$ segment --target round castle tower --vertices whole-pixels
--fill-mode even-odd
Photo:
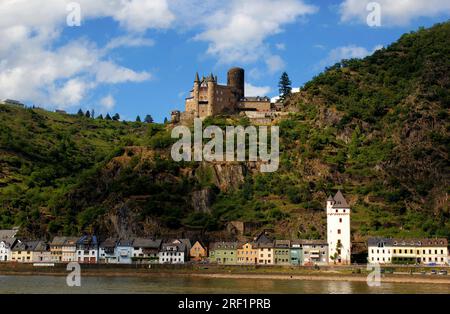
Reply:
[[[242,99],[245,95],[245,70],[241,68],[233,68],[228,71],[227,81],[227,85],[233,88],[234,89],[237,100],[238,101]]]

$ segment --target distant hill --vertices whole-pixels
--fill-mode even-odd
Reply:
[[[399,236],[450,236],[448,196],[450,189],[449,145],[450,63],[450,22],[403,35],[399,41],[362,60],[345,60],[331,67],[308,83],[285,103],[292,115],[279,123],[281,130],[281,162],[279,172],[261,175],[251,164],[174,163],[170,157],[170,127],[162,125],[98,120],[0,104],[0,229],[20,224],[22,234],[32,237],[93,232],[103,235],[186,235],[201,236],[207,239],[227,239],[235,236],[227,227],[228,222],[237,220],[251,223],[256,229],[271,228],[277,237],[321,238],[325,236],[325,220],[324,209],[326,196],[341,188],[353,209],[352,224],[354,241],[364,240],[368,235]],[[206,120],[206,124],[226,125],[248,122],[238,117],[216,117]]]

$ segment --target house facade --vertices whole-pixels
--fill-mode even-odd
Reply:
[[[159,263],[162,264],[181,264],[185,263],[186,257],[186,245],[183,243],[175,243],[171,242],[169,243],[165,243],[163,244],[159,253]]]
[[[274,246],[276,247],[274,248],[275,254],[275,264],[280,265],[291,265],[291,252],[290,247],[291,245],[290,240],[275,240]]]
[[[274,259],[275,261],[274,247],[273,242],[266,242],[262,243],[255,244],[254,248],[258,249],[257,250],[257,264],[262,265],[273,265],[275,264]]]
[[[32,253],[33,247],[30,246],[30,242],[24,241],[23,242],[19,242],[12,248],[11,253],[11,261],[21,263],[31,263],[32,261]]]
[[[4,262],[11,261],[11,251],[14,246],[18,241],[16,238],[10,238],[6,239],[0,240],[0,262]]]
[[[117,262],[116,246],[117,246],[118,239],[114,238],[108,238],[100,243],[99,248],[99,263],[106,264],[116,264]]]
[[[292,242],[291,240],[290,251],[290,259],[291,265],[297,266],[299,265],[303,265],[303,251],[302,244],[300,240],[293,240]]]
[[[387,264],[412,264],[435,265],[444,265],[448,264],[447,258],[448,254],[448,240],[444,238],[427,239],[425,238],[420,239],[380,238],[368,238],[368,263]]]
[[[208,255],[206,246],[202,245],[199,241],[196,241],[190,250],[190,255],[189,253],[190,259],[190,260],[199,262],[204,260],[207,259]]]
[[[237,250],[238,242],[217,242],[210,245],[209,256],[210,263],[214,263],[226,265],[235,265],[237,262]]]
[[[329,259],[328,258],[328,242],[321,240],[300,240],[301,245],[303,250],[303,265],[324,265],[328,264]]]
[[[131,264],[132,262],[133,244],[133,240],[127,239],[122,239],[118,241],[116,249],[117,261],[118,264]]]
[[[66,237],[65,240],[61,250],[62,254],[62,262],[65,263],[75,262],[77,260],[76,255],[76,245],[78,238],[74,237]]]
[[[42,241],[36,241],[32,243],[30,243],[30,246],[32,250],[32,262],[35,263],[48,263],[52,262],[52,258],[50,249],[49,245],[46,242]]]
[[[162,244],[162,240],[156,240],[141,238],[136,238],[133,242],[132,260],[137,263],[145,264],[149,264],[158,263],[159,259],[159,252]]]
[[[50,244],[50,249],[52,262],[57,263],[61,263],[62,261],[62,248],[66,240],[66,237],[62,237],[58,236],[56,238],[55,236]]]
[[[76,257],[78,263],[90,264],[94,264],[98,262],[98,249],[99,245],[96,236],[91,236],[85,235],[78,240],[76,244]]]
[[[250,265],[256,265],[258,262],[258,251],[257,244],[249,242],[245,242],[247,243],[240,244],[237,249],[237,264]]]

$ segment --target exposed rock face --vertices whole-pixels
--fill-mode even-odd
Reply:
[[[195,211],[205,213],[211,213],[211,209],[210,207],[214,199],[214,194],[210,188],[206,188],[201,190],[192,192],[192,205]]]
[[[242,182],[243,184],[245,171],[244,165],[240,164],[221,163],[219,164],[215,164],[213,165],[215,176],[214,181],[215,185],[219,187],[219,189],[223,191],[227,191],[231,189],[235,189],[239,187]]]

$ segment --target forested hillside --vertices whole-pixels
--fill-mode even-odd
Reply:
[[[354,240],[359,241],[370,235],[401,236],[450,236],[448,196],[450,189],[449,145],[450,63],[450,22],[404,35],[399,41],[363,60],[345,60],[331,67],[308,83],[286,101],[287,110],[294,113],[278,123],[281,129],[281,162],[279,172],[261,175],[252,164],[174,163],[170,157],[170,125],[165,125],[97,120],[5,105],[0,105],[0,228],[22,226],[21,232],[31,237],[96,232],[105,235],[160,235],[194,233],[210,238],[231,238],[235,236],[226,230],[227,222],[236,220],[253,223],[257,229],[270,228],[277,237],[321,238],[325,235],[324,209],[326,196],[341,188],[352,207],[352,227]],[[206,124],[226,125],[249,123],[241,117],[216,117],[207,119]]]

